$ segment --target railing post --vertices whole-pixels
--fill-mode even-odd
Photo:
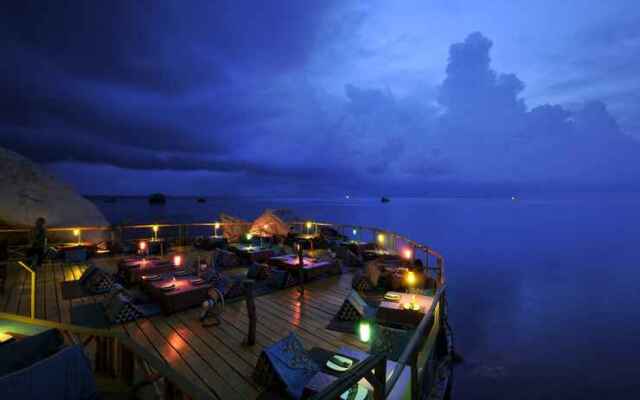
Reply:
[[[31,270],[31,319],[35,319],[36,315],[35,311],[36,303],[36,272]]]
[[[254,297],[254,289],[253,291],[254,284],[253,280],[248,279],[243,281],[243,285],[245,294],[246,302],[247,312],[249,319],[249,329],[247,338],[245,344],[251,346],[255,344],[256,336],[256,311]]]
[[[411,399],[416,400],[420,398],[420,387],[418,379],[418,350],[416,349],[412,355],[410,361],[411,379]]]
[[[386,391],[386,368],[387,362],[386,357],[380,361],[379,365],[375,367],[374,375],[377,381],[378,381],[376,386],[374,386],[374,400],[384,400]]]
[[[439,286],[443,284],[443,258],[441,257],[437,257],[436,261],[438,277],[438,284]]]
[[[128,385],[132,384],[134,380],[135,359],[133,353],[122,344],[119,340],[117,345],[119,353],[119,363],[120,377],[123,382]]]

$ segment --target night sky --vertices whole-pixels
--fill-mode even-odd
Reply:
[[[50,171],[86,194],[146,194],[156,190],[171,194],[312,195],[419,195],[445,191],[468,192],[500,190],[583,190],[640,189],[640,3],[629,1],[345,1],[50,1],[17,1],[5,2],[0,17],[0,144],[42,163]]]

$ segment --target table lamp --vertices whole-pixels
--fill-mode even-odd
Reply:
[[[139,241],[139,249],[140,255],[144,258],[147,248],[147,244],[145,241],[141,241],[140,243]]]
[[[181,266],[182,262],[182,256],[180,255],[175,255],[173,258],[173,263],[176,268],[178,268]]]
[[[416,282],[415,273],[411,270],[407,272],[407,277],[406,277],[409,288],[410,293],[412,293],[411,300],[409,304],[408,308],[414,310],[416,309],[416,298],[414,293],[413,292],[413,288]]]
[[[369,342],[371,338],[371,331],[372,331],[370,322],[367,320],[361,320],[358,326],[358,335],[360,340],[365,343]]]

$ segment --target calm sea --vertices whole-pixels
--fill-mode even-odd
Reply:
[[[115,203],[94,200],[113,223],[214,221],[220,211],[251,219],[267,208],[289,208],[305,219],[376,226],[398,232],[435,248],[445,256],[449,289],[450,319],[454,331],[456,349],[465,359],[454,371],[453,399],[640,399],[640,194],[591,194],[548,198],[541,196],[512,198],[445,198],[395,199],[384,205],[377,199],[207,199],[207,203],[197,203],[194,198],[169,198],[165,206],[149,206],[145,198],[121,198]]]

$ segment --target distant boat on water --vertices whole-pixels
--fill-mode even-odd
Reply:
[[[202,197],[198,197],[196,201],[199,203],[204,203],[206,202],[206,198]]]
[[[152,193],[148,198],[149,204],[154,205],[164,205],[166,202],[166,197],[164,194],[160,193]]]
[[[381,196],[381,202],[384,203],[389,203],[390,201],[391,200],[387,197],[383,196],[382,198]]]

